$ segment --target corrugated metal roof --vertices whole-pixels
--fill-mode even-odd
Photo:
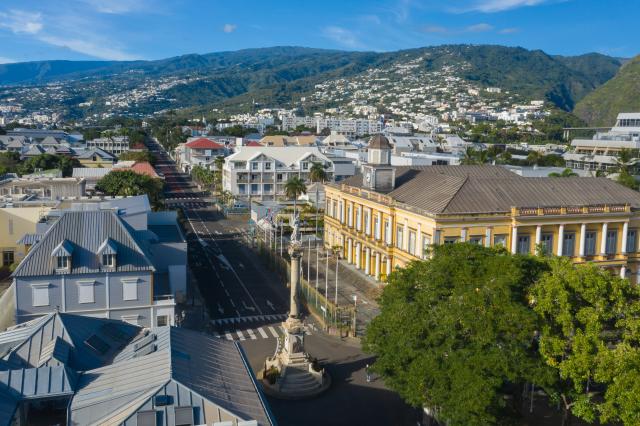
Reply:
[[[56,247],[66,240],[70,242],[75,248],[72,254],[70,274],[83,274],[101,272],[101,262],[97,255],[99,247],[107,238],[111,238],[118,246],[117,271],[127,272],[134,271],[154,271],[153,264],[135,239],[130,227],[112,211],[100,211],[66,211],[49,229],[44,236],[29,252],[13,273],[15,277],[51,275],[55,273],[55,265],[51,257]]]
[[[635,208],[640,208],[640,193],[625,187],[607,178],[588,178],[584,177],[562,178],[552,178],[546,177],[530,178],[518,176],[504,168],[496,166],[424,166],[420,167],[396,167],[396,189],[386,194],[398,202],[413,206],[434,214],[453,214],[507,212],[513,207],[538,207],[581,206],[611,204],[628,204]],[[343,181],[346,185],[362,188],[362,175],[357,175]]]
[[[28,245],[32,245],[36,243],[42,238],[42,234],[37,234],[33,233],[35,234],[28,234],[22,235],[24,236],[15,243],[19,244]]]
[[[108,174],[112,170],[107,168],[73,168],[72,177],[77,178],[101,178]]]
[[[15,395],[19,395],[19,399],[27,399],[44,398],[56,396],[72,395],[74,391],[76,376],[72,371],[63,366],[55,366],[53,367],[46,367],[22,369],[17,369],[5,371],[0,371],[0,382],[8,387]]]

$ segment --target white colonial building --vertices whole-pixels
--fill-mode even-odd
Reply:
[[[87,149],[94,149],[98,148],[117,156],[121,155],[121,154],[130,150],[130,142],[128,136],[117,136],[113,137],[105,137],[97,138],[86,142]]]
[[[175,150],[175,157],[177,165],[183,172],[188,173],[197,165],[209,170],[214,170],[215,166],[215,161],[217,157],[226,155],[227,149],[222,143],[219,143],[209,138],[202,137],[200,138],[192,138],[183,144],[178,145]]]
[[[323,164],[329,180],[333,181],[336,170],[333,161],[325,155],[316,147],[290,147],[242,147],[235,153],[226,158],[223,170],[223,187],[238,197],[249,197],[261,200],[276,200],[285,196],[285,185],[288,179],[297,175],[309,184],[309,172],[314,162]]]

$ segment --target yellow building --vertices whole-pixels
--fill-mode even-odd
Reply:
[[[2,256],[0,260],[0,266],[8,266],[13,263],[19,263],[26,254],[32,242],[28,239],[23,239],[23,236],[36,233],[36,225],[41,217],[45,216],[52,208],[40,206],[38,207],[22,207],[0,208],[0,252]]]
[[[325,245],[342,247],[343,258],[367,274],[384,281],[393,268],[405,266],[409,261],[427,258],[431,244],[470,242],[487,246],[503,246],[513,253],[533,253],[539,249],[558,255],[571,257],[576,263],[593,262],[640,283],[640,255],[638,251],[638,232],[640,228],[640,193],[603,178],[523,178],[497,166],[445,166],[393,167],[389,165],[390,146],[386,138],[376,135],[369,144],[367,165],[363,166],[363,173],[338,183],[326,185]]]
[[[86,151],[80,154],[77,158],[79,162],[83,167],[92,168],[112,168],[117,161],[117,157],[110,153],[99,148],[94,148]]]

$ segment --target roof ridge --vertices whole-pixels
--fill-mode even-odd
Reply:
[[[469,180],[469,176],[468,175],[464,177],[463,176],[463,180],[449,199],[446,204],[442,207],[441,212],[444,212],[459,193],[461,189]],[[458,178],[453,176],[448,176],[449,177],[451,177]]]

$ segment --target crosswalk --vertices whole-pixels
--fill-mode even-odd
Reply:
[[[281,325],[265,325],[263,326],[238,330],[223,330],[219,332],[215,331],[212,333],[214,337],[229,340],[245,341],[250,340],[267,339],[278,338],[284,335],[284,331]],[[311,334],[308,330],[305,334]]]
[[[260,315],[237,317],[224,318],[220,319],[215,319],[211,320],[211,324],[215,326],[229,326],[237,324],[243,324],[260,322],[261,323],[271,323],[285,321],[287,318],[287,314],[272,314],[268,315]]]

